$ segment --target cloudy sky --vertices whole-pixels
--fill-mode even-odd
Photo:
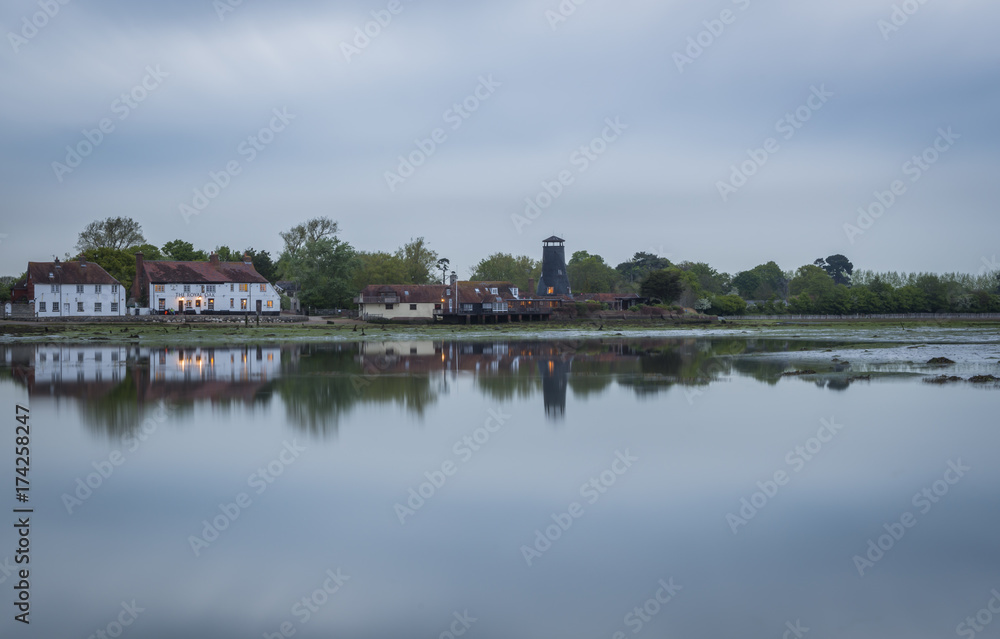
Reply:
[[[391,249],[421,235],[464,276],[477,260],[495,251],[540,255],[540,240],[554,233],[566,238],[568,252],[585,249],[616,265],[638,250],[702,262],[732,273],[772,259],[788,270],[833,253],[845,253],[858,268],[978,272],[998,251],[1000,48],[996,35],[1000,5],[987,0],[852,0],[828,1],[510,0],[494,3],[371,0],[353,3],[182,0],[160,3],[7,0],[0,11],[5,41],[0,47],[0,202],[0,273],[18,274],[28,262],[70,252],[82,227],[93,220],[115,215],[133,216],[154,245],[181,237],[206,250],[222,244],[280,251],[279,232],[312,216],[325,215],[340,221],[342,237],[361,250]]]

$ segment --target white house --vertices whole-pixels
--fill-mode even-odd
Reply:
[[[141,252],[136,254],[136,277],[133,284],[132,294],[140,308],[145,308],[147,313],[164,313],[170,311],[189,314],[208,315],[280,315],[280,296],[273,286],[256,271],[249,256],[245,255],[243,262],[220,262],[218,254],[213,253],[208,261],[145,261]]]
[[[82,258],[78,261],[29,262],[25,281],[18,287],[25,302],[34,303],[34,316],[41,318],[105,317],[123,316],[126,312],[124,287],[100,266]]]

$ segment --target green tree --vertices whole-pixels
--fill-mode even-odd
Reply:
[[[309,244],[325,238],[335,238],[340,229],[337,222],[325,216],[320,216],[308,220],[292,228],[288,231],[279,233],[285,244],[283,253],[290,258],[294,257],[295,253]]]
[[[667,304],[677,301],[684,291],[684,284],[681,277],[681,271],[674,269],[663,269],[649,274],[642,282],[640,288],[641,296],[658,299]]]
[[[450,266],[450,260],[447,258],[439,258],[436,263],[436,270],[440,270],[442,272],[442,276],[441,283],[446,285],[447,281],[447,273]]]
[[[473,269],[469,280],[476,281],[508,281],[529,295],[534,295],[536,291],[528,291],[529,279],[533,278],[537,282],[540,277],[542,263],[524,255],[516,256],[506,253],[497,252],[482,260]],[[575,290],[575,283],[571,282]]]
[[[77,259],[83,257],[88,261],[98,265],[106,271],[123,285],[127,292],[130,288],[136,273],[136,265],[134,253],[138,251],[138,247],[133,251],[132,249],[118,250],[106,247],[87,250],[78,255]]]
[[[851,280],[854,267],[850,260],[841,254],[834,254],[825,259],[821,258],[816,260],[813,264],[824,269],[833,279],[835,283],[847,286],[851,285]]]
[[[299,247],[289,261],[288,267],[293,279],[301,285],[299,297],[306,307],[330,308],[349,306],[352,298],[357,292],[351,285],[350,279],[355,260],[355,253],[351,246],[335,237],[324,237],[309,241]]]
[[[636,252],[630,260],[619,264],[615,267],[624,283],[637,284],[646,278],[651,272],[668,268],[673,265],[668,259],[648,252]]]
[[[691,273],[697,278],[698,285],[702,291],[716,295],[722,295],[728,293],[732,285],[730,275],[726,273],[720,273],[706,263],[696,263],[685,261],[676,266],[683,271]]]
[[[0,276],[0,302],[6,302],[11,300],[12,287],[24,276],[20,277],[10,276]]]
[[[402,261],[407,279],[406,283],[418,285],[433,283],[436,279],[433,274],[437,267],[437,253],[428,248],[426,241],[423,237],[417,237],[397,250],[397,257]]]
[[[256,251],[253,247],[248,247],[244,253],[250,256],[255,270],[263,277],[267,280],[272,283],[277,280],[277,269],[268,251]]]
[[[177,239],[163,244],[162,251],[170,260],[177,261],[208,261],[208,255],[202,250],[195,250],[192,243]]]
[[[603,258],[598,255],[592,255],[585,251],[575,251],[567,265],[567,274],[573,293],[596,293],[617,292],[620,277],[619,272],[605,263]]]
[[[738,273],[732,278],[732,285],[736,287],[740,295],[746,299],[764,300],[776,295],[783,299],[788,296],[788,279],[775,262],[771,261],[757,266],[752,269]]]
[[[131,246],[145,243],[141,227],[137,222],[130,218],[124,217],[110,217],[103,220],[91,222],[79,235],[76,247],[78,251],[83,251],[100,248],[107,248],[115,250],[121,250]]]
[[[377,284],[403,284],[408,283],[408,278],[404,263],[398,255],[382,252],[357,252],[355,258],[350,278],[352,290],[359,292],[367,286]]]

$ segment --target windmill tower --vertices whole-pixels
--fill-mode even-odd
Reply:
[[[566,271],[564,240],[555,236],[551,236],[543,241],[542,273],[538,283],[536,294],[538,296],[571,295],[571,290]]]

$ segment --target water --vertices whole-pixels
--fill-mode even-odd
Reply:
[[[951,331],[945,338],[880,336],[693,334],[671,339],[609,336],[603,340],[388,341],[173,347],[50,344],[0,345],[0,404],[12,453],[15,404],[31,410],[31,626],[14,623],[11,605],[2,623],[5,636],[71,637],[123,630],[124,637],[452,637],[664,637],[790,636],[925,637],[951,636],[990,602],[998,582],[997,387],[993,384],[926,384],[929,375],[1000,375],[1000,346],[992,335]],[[10,598],[16,532],[3,521],[0,577]],[[5,453],[0,470],[13,508],[13,455]],[[957,362],[943,369],[923,363],[942,354]],[[806,368],[816,375],[782,376]]]

